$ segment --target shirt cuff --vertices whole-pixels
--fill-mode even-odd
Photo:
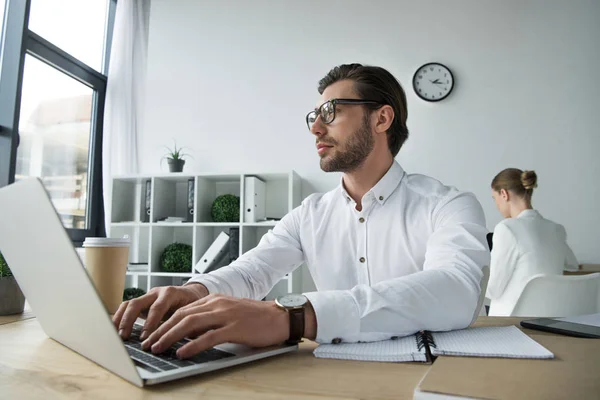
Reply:
[[[315,312],[317,323],[317,327],[316,342],[323,343],[338,343],[344,341],[352,341],[348,338],[356,338],[360,332],[360,319],[359,308],[353,297],[349,291],[323,291],[321,292],[314,292],[304,293],[310,302]]]
[[[199,283],[204,285],[207,289],[209,294],[217,294],[221,293],[218,286],[206,275],[199,275],[188,280],[184,286],[190,284],[195,283]]]

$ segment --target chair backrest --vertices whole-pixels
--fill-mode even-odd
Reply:
[[[485,295],[487,290],[488,280],[489,282],[490,269],[487,265],[482,268],[483,275],[480,284],[481,291],[472,321],[471,322],[471,326],[475,322],[478,316],[482,315],[486,315],[486,313],[481,311],[485,309],[484,308]]]
[[[572,276],[550,275],[534,275],[526,284],[510,316],[535,317],[564,317],[591,314],[600,312],[600,272],[586,275]]]

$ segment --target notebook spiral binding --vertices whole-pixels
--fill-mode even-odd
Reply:
[[[427,346],[427,350],[432,347],[437,348],[432,335],[431,332],[427,331],[421,331],[417,333],[416,332],[415,336],[417,347],[419,351],[423,349],[423,348]]]

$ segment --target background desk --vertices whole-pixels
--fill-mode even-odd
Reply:
[[[575,271],[564,271],[564,275],[582,275],[594,273],[599,273],[600,271],[600,264],[581,264],[579,270]]]

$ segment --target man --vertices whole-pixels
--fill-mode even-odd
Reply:
[[[340,171],[344,173],[340,185],[328,193],[311,195],[264,236],[259,245],[226,267],[194,278],[185,286],[154,288],[146,295],[122,304],[113,319],[122,337],[128,337],[135,319],[144,311],[148,312],[142,336],[144,348],[158,354],[183,337],[198,337],[178,350],[178,356],[184,358],[226,341],[254,346],[267,346],[304,337],[321,342],[348,342],[381,340],[422,330],[449,330],[467,327],[474,314],[480,292],[481,268],[490,261],[483,210],[474,196],[443,185],[434,179],[420,175],[407,175],[394,159],[408,135],[406,97],[398,81],[383,68],[351,64],[334,67],[319,83],[320,105],[306,116],[307,126],[315,137],[321,167],[325,172]],[[319,291],[291,297],[276,302],[253,300],[263,298],[276,282],[305,262]],[[175,311],[160,327],[159,322],[167,313]]]

